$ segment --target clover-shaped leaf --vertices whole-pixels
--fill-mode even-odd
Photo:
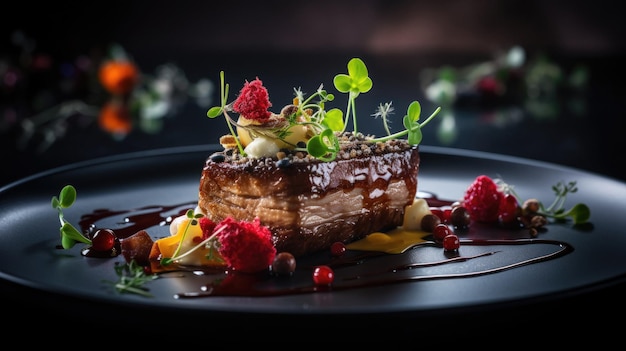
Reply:
[[[340,131],[344,129],[343,112],[339,109],[335,108],[326,112],[323,121],[322,119],[322,124],[334,131]]]
[[[334,77],[334,84],[337,90],[343,93],[351,93],[354,97],[361,93],[365,93],[371,90],[373,84],[371,78],[368,77],[368,71],[364,62],[358,58],[352,58],[348,64],[348,75],[344,74],[339,74]]]

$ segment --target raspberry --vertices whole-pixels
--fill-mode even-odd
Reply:
[[[238,271],[249,273],[259,272],[270,267],[276,255],[276,250],[273,244],[270,230],[266,227],[261,225],[257,217],[253,222],[239,221],[229,217],[219,223],[215,228],[215,232],[219,241],[219,252],[226,262],[228,266]]]
[[[198,221],[201,229],[202,231],[202,240],[204,240],[210,237],[214,230],[217,224],[213,222],[213,221],[206,217],[200,217]]]
[[[485,175],[480,175],[472,182],[465,192],[464,197],[464,205],[473,220],[481,222],[494,222],[498,220],[499,208],[503,197],[503,193],[499,191],[497,186],[492,179]]]
[[[243,88],[241,89],[240,94],[233,104],[233,109],[248,119],[257,120],[260,122],[266,121],[270,118],[271,114],[268,110],[272,105],[269,99],[268,91],[263,85],[262,81],[257,78],[251,82],[246,81]]]

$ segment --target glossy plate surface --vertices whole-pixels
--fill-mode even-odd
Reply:
[[[626,220],[622,211],[626,206],[626,184],[603,176],[555,165],[499,155],[444,148],[421,146],[421,162],[418,184],[420,190],[431,192],[443,199],[459,199],[476,176],[484,174],[505,179],[522,198],[534,197],[548,203],[554,198],[551,186],[560,181],[577,181],[579,191],[568,197],[567,206],[583,201],[592,209],[591,225],[576,229],[570,224],[550,225],[548,231],[540,234],[540,238],[566,242],[574,247],[573,253],[548,261],[476,277],[417,281],[351,290],[270,297],[216,297],[193,299],[174,299],[174,295],[194,284],[184,279],[159,279],[150,283],[152,298],[116,293],[102,280],[116,280],[114,262],[124,260],[81,257],[79,245],[71,250],[59,250],[59,218],[49,202],[65,184],[73,184],[78,191],[77,202],[64,213],[70,222],[77,223],[82,215],[101,209],[122,210],[158,205],[166,206],[196,201],[200,173],[207,156],[217,148],[214,144],[129,154],[70,165],[29,177],[0,189],[0,277],[11,282],[41,291],[98,302],[159,308],[229,312],[331,314],[375,313],[425,311],[512,302],[521,300],[558,297],[621,281],[626,274],[626,256],[622,253],[626,244]],[[165,235],[165,227],[153,229],[152,234]]]

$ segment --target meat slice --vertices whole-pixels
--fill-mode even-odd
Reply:
[[[232,150],[223,152],[218,157],[212,156],[207,159],[200,179],[198,204],[201,211],[214,221],[220,221],[229,216],[239,220],[251,221],[256,217],[271,230],[275,247],[278,252],[284,251],[292,253],[296,257],[329,248],[332,243],[338,241],[347,243],[360,239],[373,232],[392,228],[402,224],[404,207],[412,203],[417,191],[417,178],[419,166],[419,156],[418,149],[399,139],[384,143],[360,142],[342,146],[342,151],[334,161],[327,162],[307,157],[291,156],[283,161],[273,158],[250,159],[230,157]]]

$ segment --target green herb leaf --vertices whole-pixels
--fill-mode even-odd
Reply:
[[[415,122],[419,121],[420,116],[421,112],[421,106],[419,102],[417,101],[413,101],[409,106],[407,109],[407,117],[408,115],[410,121]]]
[[[349,75],[343,74],[339,74],[334,77],[334,85],[336,89],[340,92],[344,93],[348,93],[351,91],[352,87],[352,80]]]
[[[343,112],[336,108],[328,111],[326,113],[323,120],[323,124],[329,128],[334,131],[340,131],[344,129]]]
[[[76,199],[76,189],[71,185],[67,185],[62,188],[58,200],[57,205],[64,208],[68,208],[72,206]]]
[[[551,187],[555,194],[555,198],[551,205],[546,208],[541,205],[541,209],[540,214],[559,220],[564,220],[571,217],[575,224],[581,224],[586,222],[590,219],[591,213],[587,205],[583,204],[577,204],[568,210],[565,210],[564,206],[568,193],[575,193],[578,191],[577,182],[573,181],[566,183],[561,181]]]
[[[61,226],[60,231],[62,239],[62,246],[66,249],[73,247],[75,243],[80,242],[88,244],[91,244],[91,240],[87,238],[73,226],[70,223],[66,222]]]
[[[158,278],[158,275],[154,274],[148,274],[141,265],[137,264],[135,260],[129,262],[124,264],[116,263],[115,268],[116,273],[119,279],[115,282],[105,280],[104,282],[107,283],[112,284],[117,291],[121,293],[131,293],[141,295],[147,297],[152,297],[148,289],[143,285]]]
[[[590,219],[591,213],[589,208],[586,204],[579,203],[574,205],[571,209],[565,212],[560,213],[554,217],[560,218],[564,218],[571,217],[575,225],[576,224],[581,224],[585,223]]]
[[[307,144],[307,151],[313,156],[319,158],[323,160],[331,160],[335,158],[336,154],[339,150],[339,144],[336,136],[332,130],[326,129],[319,134],[312,137]]]
[[[213,118],[217,117],[223,113],[223,110],[221,106],[215,106],[217,107],[212,107],[207,111],[207,115],[209,118]]]

